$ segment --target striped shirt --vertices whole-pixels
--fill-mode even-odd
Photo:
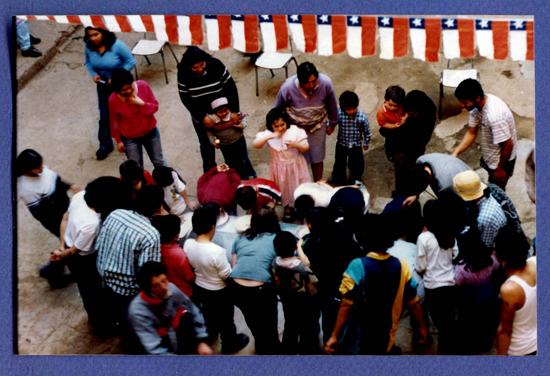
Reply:
[[[338,109],[338,122],[339,128],[337,141],[341,145],[347,148],[361,147],[363,145],[368,145],[370,141],[371,135],[368,119],[362,110],[358,110],[356,115],[352,116],[348,115],[342,109]]]
[[[513,114],[505,103],[499,98],[491,94],[486,94],[487,101],[482,110],[475,109],[470,112],[469,127],[479,127],[481,130],[481,151],[483,159],[489,168],[496,169],[501,157],[501,147],[499,144],[512,138],[513,144],[513,149],[509,160],[513,160],[516,158],[517,146],[517,137],[515,124]]]
[[[120,295],[129,296],[137,294],[139,290],[136,280],[137,271],[143,264],[149,261],[161,262],[160,237],[158,232],[151,224],[149,219],[133,211],[119,209],[112,212],[105,221],[96,243],[96,247],[98,251],[97,267],[104,284]]]
[[[257,200],[255,208],[260,208],[269,204],[270,203],[275,203],[275,204],[281,200],[281,191],[275,182],[266,179],[260,178],[257,178],[242,182],[238,187],[238,189],[242,188],[246,186],[250,186],[254,187],[258,189],[257,194]]]
[[[506,217],[501,207],[494,197],[491,194],[490,196],[481,200],[478,204],[479,211],[477,219],[478,227],[481,234],[481,239],[491,250],[500,229],[505,226],[507,222]]]

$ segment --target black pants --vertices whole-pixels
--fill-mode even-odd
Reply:
[[[103,294],[103,290],[101,282],[101,276],[97,270],[96,263],[97,255],[95,252],[93,255],[81,256],[77,254],[67,258],[66,263],[78,287],[83,303],[85,309],[88,315],[88,322],[94,327],[100,326],[102,322]]]
[[[218,334],[221,334],[222,345],[227,345],[234,341],[237,334],[234,322],[234,304],[228,287],[220,290],[208,290],[196,285],[193,295],[200,307],[203,314],[208,331],[210,339],[214,340]]]
[[[274,288],[268,283],[258,287],[246,287],[232,282],[233,295],[235,300],[235,304],[243,313],[246,323],[255,339],[255,345],[257,354],[267,355],[280,354],[280,343],[278,335],[278,318],[277,297]]]
[[[346,180],[346,165],[348,166],[350,173],[350,180],[353,182],[357,180],[361,181],[364,170],[364,160],[361,146],[350,148],[340,145],[340,143],[336,143],[335,156],[335,161],[332,175],[333,181],[339,184],[344,184]]]
[[[129,304],[136,295],[127,296],[121,295],[112,290],[109,286],[104,286],[104,292],[102,306],[102,323],[104,326],[105,330],[115,330],[124,336],[129,333],[129,325],[127,317]]]
[[[430,315],[434,324],[437,328],[439,333],[439,340],[438,351],[442,354],[454,354],[456,345],[457,337],[456,310],[456,286],[447,286],[434,289],[425,288],[426,299],[425,299],[428,309]]]
[[[318,303],[313,299],[302,294],[289,294],[281,297],[284,313],[285,322],[282,343],[282,352],[291,355],[312,355],[319,354],[319,334],[320,330],[319,323],[320,311]]]
[[[400,195],[404,195],[407,196],[411,194],[409,184],[407,180],[409,172],[415,168],[417,158],[424,154],[425,148],[424,149],[412,151],[408,150],[397,149],[394,153],[393,158],[395,173],[396,189]]]
[[[212,168],[216,166],[215,155],[215,147],[211,144],[209,139],[207,135],[205,126],[200,122],[195,121],[192,117],[192,122],[196,132],[200,145],[200,151],[203,162],[203,172],[207,172]]]

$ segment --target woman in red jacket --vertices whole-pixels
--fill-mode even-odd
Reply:
[[[111,81],[114,91],[109,100],[109,106],[111,133],[117,143],[117,147],[120,153],[125,152],[128,159],[134,160],[143,166],[143,153],[142,146],[145,148],[154,167],[167,166],[166,162],[163,156],[159,131],[156,125],[156,120],[154,115],[158,109],[158,103],[150,87],[146,82],[139,80],[134,82],[132,74],[123,68],[116,70],[113,74]]]

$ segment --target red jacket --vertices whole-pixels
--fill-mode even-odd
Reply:
[[[192,284],[195,280],[195,276],[185,252],[178,244],[161,244],[161,262],[167,270],[167,276],[170,282],[177,286],[186,296],[191,297],[193,293],[192,290]]]
[[[230,169],[226,172],[220,173],[217,171],[217,167],[214,167],[199,178],[197,186],[197,192],[198,200],[201,205],[204,205],[210,202],[214,202],[225,208],[233,207],[236,191],[241,181],[240,176],[234,169]]]

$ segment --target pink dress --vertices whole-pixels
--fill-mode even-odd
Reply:
[[[283,141],[290,141],[299,142],[307,139],[307,135],[304,130],[292,124],[281,138],[272,139],[268,141],[271,153],[270,170],[270,180],[274,181],[281,190],[281,202],[284,208],[286,205],[294,206],[294,192],[297,187],[303,183],[311,182],[312,181],[307,163],[303,155],[298,149],[294,148],[288,149]],[[264,137],[273,133],[268,130],[257,134],[256,137]]]

